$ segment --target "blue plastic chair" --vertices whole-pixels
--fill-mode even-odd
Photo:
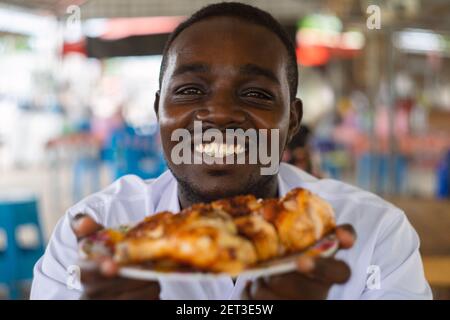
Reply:
[[[72,194],[72,198],[74,203],[79,201],[88,194],[96,192],[100,190],[100,177],[101,163],[100,159],[92,157],[83,156],[75,160],[73,167]],[[86,186],[89,186],[90,188],[86,194],[85,192]]]
[[[44,239],[38,214],[37,201],[35,197],[31,195],[22,193],[6,194],[0,192],[0,287],[6,291],[6,296],[11,299],[23,298],[21,294],[21,286],[32,279],[34,265],[44,252]]]
[[[407,176],[407,159],[401,155],[396,155],[393,160],[394,170],[395,170],[394,181],[391,181],[390,172],[390,159],[389,155],[369,153],[364,153],[357,161],[357,182],[359,186],[367,190],[371,190],[371,182],[371,178],[375,179],[374,184],[375,190],[372,190],[377,193],[387,193],[392,187],[394,193],[403,193],[405,188]]]
[[[113,173],[115,179],[127,174],[134,174],[144,179],[156,178],[166,170],[166,164],[160,147],[158,141],[157,126],[150,133],[144,134],[140,133],[132,127],[126,125],[115,131],[111,138],[109,147],[111,150],[111,166]]]
[[[449,150],[440,162],[437,168],[436,173],[436,196],[443,199],[450,198],[450,152]]]
[[[72,199],[75,204],[87,195],[96,192],[100,190],[100,178],[101,162],[100,155],[90,152],[81,148],[80,152],[77,154],[77,158],[74,161],[72,169],[73,174],[72,185]],[[84,119],[75,125],[75,132],[86,133],[91,132],[91,125],[89,119]],[[86,193],[86,186],[90,187]]]

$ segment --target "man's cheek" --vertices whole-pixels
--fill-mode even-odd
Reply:
[[[271,129],[269,130],[260,130],[259,141],[259,156],[261,167],[260,175],[275,175],[278,171],[279,167],[280,151],[280,129]]]
[[[172,141],[173,135],[172,136],[173,130],[169,130],[165,128],[161,127],[160,126],[161,138],[161,144],[165,159],[171,163],[173,162],[172,160],[171,153],[173,149],[176,145],[177,143],[176,141]]]

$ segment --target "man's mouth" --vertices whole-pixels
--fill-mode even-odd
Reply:
[[[195,151],[202,154],[205,154],[210,157],[219,158],[227,157],[233,155],[238,155],[244,153],[246,149],[245,145],[239,144],[231,144],[212,142],[210,143],[201,143],[194,146]]]
[[[176,165],[180,164],[209,165],[208,170],[220,171],[233,169],[236,170],[236,165],[245,165],[244,169],[249,165],[257,165],[261,170],[261,175],[272,175],[276,173],[278,169],[279,159],[279,129],[261,129],[257,130],[252,128],[245,130],[240,128],[236,129],[226,129],[224,132],[214,128],[209,128],[203,131],[201,121],[194,121],[194,128],[193,132],[186,129],[178,128],[172,134],[171,141],[180,141],[172,148],[171,155],[171,160]]]

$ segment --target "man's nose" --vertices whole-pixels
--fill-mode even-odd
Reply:
[[[215,126],[221,128],[226,128],[235,126],[244,123],[246,120],[246,115],[243,109],[238,106],[236,102],[231,97],[227,98],[222,96],[210,100],[205,106],[205,107],[198,111],[196,118],[201,121]]]

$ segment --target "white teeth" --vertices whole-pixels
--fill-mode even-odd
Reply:
[[[229,145],[221,143],[211,142],[213,143],[203,144],[199,144],[195,146],[195,151],[200,153],[204,153],[212,157],[224,157],[229,156],[235,154],[240,154],[244,152],[245,151],[245,147],[239,144],[237,145]]]

